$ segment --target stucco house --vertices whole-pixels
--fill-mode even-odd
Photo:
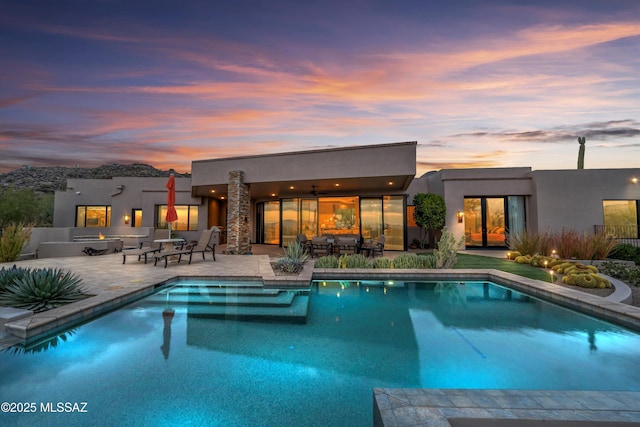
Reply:
[[[246,253],[252,243],[284,245],[302,233],[310,237],[326,234],[360,234],[366,239],[375,239],[384,233],[388,250],[406,250],[418,233],[412,218],[412,199],[416,193],[434,193],[443,196],[447,207],[446,227],[457,236],[466,236],[466,248],[504,248],[506,234],[526,230],[544,232],[568,228],[588,232],[604,227],[618,237],[638,239],[640,200],[640,169],[532,170],[526,167],[466,169],[451,169],[429,172],[416,179],[416,142],[395,143],[193,161],[191,178],[176,178],[176,200],[179,219],[172,228],[187,239],[195,239],[201,230],[215,226],[221,229],[221,238],[231,253]],[[166,178],[115,178],[108,180],[68,179],[66,190],[55,194],[54,227],[88,229],[97,227],[140,228],[165,228]]]

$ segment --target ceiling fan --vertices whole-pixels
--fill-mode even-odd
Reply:
[[[314,196],[320,195],[324,195],[328,193],[324,192],[320,192],[316,191],[316,186],[314,185],[312,185],[312,191],[309,193],[312,194]]]

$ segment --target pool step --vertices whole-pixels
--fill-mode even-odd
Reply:
[[[308,309],[309,295],[298,295],[293,300],[289,306],[263,306],[231,305],[190,305],[188,309],[188,316],[190,317],[235,320],[257,320],[284,321],[298,323],[306,323]]]
[[[146,304],[161,305],[168,305],[174,308],[186,308],[189,316],[224,319],[247,320],[285,320],[290,322],[305,323],[308,311],[309,295],[308,290],[298,290],[264,289],[263,287],[251,286],[189,285],[177,285],[160,291],[144,300]]]
[[[184,293],[179,293],[159,294],[148,298],[147,301],[163,304],[169,303],[171,305],[206,305],[247,306],[286,306],[291,305],[296,293],[284,291],[283,292],[272,294],[232,294],[214,293],[210,294]]]
[[[277,296],[281,291],[277,289],[265,289],[261,287],[236,287],[202,286],[181,286],[167,289],[160,292],[159,295],[165,295],[169,293],[171,298],[177,295],[196,295],[219,296],[227,296],[231,295],[246,296]]]

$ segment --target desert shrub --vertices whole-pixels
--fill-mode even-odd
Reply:
[[[370,261],[364,255],[360,254],[353,254],[349,255],[344,253],[338,260],[338,268],[362,268],[360,269],[372,268]]]
[[[8,225],[12,223],[34,224],[34,226],[51,226],[53,221],[54,203],[54,194],[44,194],[37,192],[32,189],[19,189],[12,187],[6,187],[2,186],[0,189],[0,229],[4,228]]]
[[[554,234],[547,232],[539,236],[539,247],[538,254],[545,256],[550,256],[555,248],[556,242],[556,237]]]
[[[569,259],[576,258],[580,246],[582,242],[579,234],[574,230],[567,230],[563,229],[560,233],[556,235],[556,246],[557,254],[560,258],[565,259]]]
[[[593,249],[593,259],[600,260],[606,259],[609,255],[615,248],[618,244],[616,240],[610,236],[607,235],[603,232],[592,234],[590,243]]]
[[[614,259],[622,260],[633,261],[637,264],[640,264],[640,247],[636,247],[630,244],[624,243],[616,246],[609,255],[609,258]]]
[[[427,269],[435,269],[436,267],[436,258],[435,254],[427,254],[423,255],[418,255],[418,259],[420,260],[420,268]]]
[[[540,245],[540,236],[539,234],[527,231],[523,231],[521,233],[508,236],[509,246],[510,250],[516,251],[520,253],[520,255],[529,255],[533,256],[539,253]]]
[[[457,260],[457,252],[465,244],[465,236],[462,236],[459,241],[456,241],[454,236],[446,227],[442,229],[442,235],[436,249],[434,249],[433,254],[435,256],[436,264],[436,268],[441,269],[445,269],[452,268],[455,264]]]
[[[636,286],[640,286],[640,267],[636,266],[627,266],[620,263],[607,261],[601,264],[600,267],[600,271],[604,274],[621,280],[628,284]]]
[[[417,255],[411,254],[402,254],[393,259],[393,264],[394,268],[399,269],[416,269],[420,268],[421,262]]]
[[[303,268],[304,264],[308,258],[308,254],[302,244],[296,241],[291,241],[284,251],[285,256],[277,259],[273,266],[278,270],[288,273],[299,273]]]
[[[392,259],[384,257],[378,257],[380,258],[375,258],[372,263],[373,268],[378,269],[387,269],[394,268],[394,264]]]
[[[80,285],[81,279],[73,274],[57,269],[48,268],[31,270],[20,278],[9,284],[0,293],[0,305],[31,310],[35,312],[41,312],[83,299],[87,296]]]
[[[595,248],[592,243],[592,235],[585,232],[583,232],[582,235],[579,235],[578,245],[574,254],[575,258],[582,260],[590,260],[594,259],[595,255]]]
[[[338,266],[338,260],[336,257],[329,255],[330,256],[325,256],[318,258],[315,262],[314,267],[317,268],[337,268]]]
[[[22,250],[29,240],[31,235],[31,227],[20,223],[13,223],[6,226],[1,230],[0,239],[0,262],[11,262],[16,260],[22,252]]]

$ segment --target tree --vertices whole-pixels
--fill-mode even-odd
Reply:
[[[413,201],[415,206],[414,217],[416,224],[420,227],[421,243],[421,247],[424,248],[424,233],[426,232],[429,237],[432,230],[440,230],[444,227],[446,215],[446,207],[443,197],[435,194],[427,193],[419,193],[414,196]]]
[[[51,226],[53,222],[53,195],[49,194],[41,194],[29,189],[23,189],[7,188],[0,191],[0,230],[11,223],[20,223],[31,224],[35,226]]]

